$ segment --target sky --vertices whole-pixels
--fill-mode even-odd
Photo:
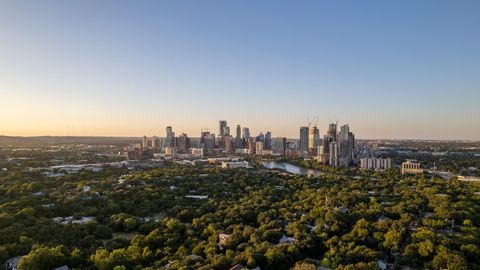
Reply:
[[[480,0],[448,1],[366,1],[281,1],[212,1],[143,1],[106,0],[102,1],[18,0],[0,2],[0,134],[15,136],[54,135],[83,136],[123,136],[164,135],[166,126],[171,125],[177,134],[183,132],[197,138],[204,127],[218,134],[218,120],[227,120],[233,132],[237,124],[249,127],[252,135],[271,130],[273,136],[298,137],[299,128],[318,115],[318,128],[324,134],[331,120],[348,125],[358,138],[413,139],[480,139]]]

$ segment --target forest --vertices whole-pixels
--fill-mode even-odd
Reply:
[[[325,269],[378,269],[407,267],[429,269],[480,269],[480,230],[480,185],[451,179],[443,180],[427,175],[402,175],[394,169],[385,172],[321,168],[325,173],[317,178],[264,169],[257,164],[250,169],[224,169],[212,164],[181,165],[171,161],[164,161],[159,168],[134,169],[107,167],[100,171],[81,170],[77,173],[49,177],[41,171],[33,171],[18,166],[0,172],[0,262],[21,255],[17,269],[52,269],[65,265],[72,269],[229,269],[235,266],[239,269],[281,270],[286,269],[314,269],[321,266]]]

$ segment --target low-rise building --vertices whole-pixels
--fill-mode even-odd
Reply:
[[[421,165],[419,162],[415,162],[411,160],[407,160],[407,161],[402,163],[402,174],[406,174],[408,173],[415,174],[419,174],[423,173],[423,168],[422,170]]]
[[[204,149],[202,148],[192,148],[191,151],[192,156],[201,157],[205,156],[204,155]]]
[[[222,168],[234,169],[237,168],[249,168],[249,163],[246,161],[240,161],[232,162],[234,161],[229,161],[227,162],[222,162]]]
[[[174,147],[165,147],[165,156],[168,157],[175,157],[177,152],[176,153],[176,148]]]
[[[5,262],[5,269],[8,270],[16,270],[18,269],[17,266],[22,257],[21,256],[17,256],[9,259]]]
[[[223,246],[227,244],[231,237],[231,235],[222,233],[223,234],[219,234],[219,244]]]

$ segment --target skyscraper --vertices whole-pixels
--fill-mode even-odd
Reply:
[[[233,141],[233,136],[229,135],[226,135],[224,138],[224,149],[226,153],[230,153],[230,152],[234,151],[234,149],[235,145],[233,144],[234,140]]]
[[[327,135],[335,139],[333,140],[336,141],[337,131],[337,123],[330,123],[329,126],[329,128],[327,132]]]
[[[219,123],[219,135],[222,139],[223,138],[227,135],[229,135],[229,129],[227,123],[228,122],[224,120],[220,120]]]
[[[336,142],[332,142],[329,146],[329,163],[330,165],[335,167],[339,166],[339,156],[338,145]]]
[[[175,134],[171,126],[167,126],[166,129],[166,137],[163,146],[163,148],[170,147],[174,147],[175,145]]]
[[[160,141],[158,137],[159,136],[153,136],[151,141],[151,145],[152,149],[159,149],[160,147]]]
[[[268,150],[271,150],[272,146],[272,135],[270,131],[269,131],[265,134],[264,143],[264,148]]]
[[[212,134],[210,133],[206,135],[205,142],[205,148],[206,148],[208,153],[209,153],[214,150],[215,144],[215,134]]]
[[[248,127],[244,127],[243,130],[243,140],[245,144],[247,144],[248,140],[250,137],[250,132]]]
[[[241,126],[239,125],[237,125],[236,130],[236,148],[238,149],[242,148],[243,144],[243,142],[241,136]]]
[[[188,153],[188,151],[190,147],[190,138],[186,135],[188,134],[183,133],[178,137],[177,141],[178,147],[178,152],[183,154]]]
[[[254,154],[255,152],[255,145],[253,141],[253,139],[254,138],[250,137],[247,139],[247,143],[248,153],[250,154]]]
[[[299,152],[303,153],[307,153],[309,145],[308,144],[308,140],[309,128],[307,127],[300,127],[300,133],[299,148]]]
[[[320,135],[319,130],[316,126],[313,126],[309,128],[309,141],[308,143],[309,147],[307,148],[311,149],[314,149],[319,146],[320,139]]]
[[[340,130],[338,144],[339,142],[339,166],[349,166],[350,162],[352,161],[352,157],[353,151],[352,152],[353,135],[349,130],[349,126],[347,125],[343,125]]]
[[[279,155],[284,156],[286,151],[286,138],[273,138],[272,141],[272,151],[274,155]]]
[[[265,138],[265,136],[262,131],[255,139],[255,141],[259,141],[264,142]]]
[[[147,142],[147,136],[145,136],[143,137],[142,146],[143,148],[147,148],[148,147]]]

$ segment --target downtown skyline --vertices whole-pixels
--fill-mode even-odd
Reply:
[[[217,119],[226,119],[234,130],[236,124],[249,127],[252,136],[268,130],[275,136],[298,138],[298,127],[307,125],[307,119],[319,115],[318,126],[322,135],[330,122],[338,121],[351,124],[360,139],[425,139],[480,140],[480,122],[476,118],[480,113],[480,69],[479,2],[416,1],[362,3],[308,2],[301,4],[273,1],[240,3],[215,1],[197,2],[100,2],[16,1],[0,3],[0,31],[5,41],[0,44],[0,135],[17,136],[125,136],[162,135],[166,126],[172,126],[177,133],[197,137],[205,127],[217,134]]]

